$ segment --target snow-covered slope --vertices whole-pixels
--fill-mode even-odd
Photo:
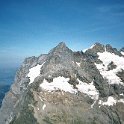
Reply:
[[[121,52],[122,55],[124,55],[124,52]]]
[[[43,65],[45,62],[41,65],[39,65],[39,64],[34,67],[33,67],[29,69],[29,74],[28,72],[27,78],[28,76],[30,80],[29,84],[33,83],[34,79],[40,75],[40,70]]]
[[[117,73],[122,71],[123,69],[124,71],[124,57],[119,57],[121,56],[116,55],[113,53],[111,53],[106,51],[102,53],[98,52],[100,53],[97,53],[99,57],[97,58],[99,59],[103,62],[99,64],[96,64],[96,66],[100,72],[100,73],[103,77],[107,79],[109,84],[119,84],[124,85],[124,84],[121,80],[117,75]],[[112,62],[116,67],[112,69],[109,70],[109,66]]]
[[[59,90],[72,93],[76,93],[76,89],[72,88],[74,87],[68,83],[69,79],[70,78],[59,77],[61,76],[58,77],[53,79],[53,80],[54,81],[49,83],[45,78],[43,81],[40,85],[40,87],[44,90],[51,92],[51,91],[55,91]]]

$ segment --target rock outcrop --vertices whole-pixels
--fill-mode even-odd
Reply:
[[[48,54],[44,55],[44,54],[38,57],[34,57],[26,58],[16,75],[15,80],[10,90],[6,95],[3,101],[2,106],[0,112],[0,124],[124,124],[124,111],[123,113],[124,105],[124,56],[117,49],[113,48],[109,45],[103,45],[99,43],[94,44],[92,47],[83,52],[82,51],[74,52],[65,45],[66,44],[62,42],[51,50]]]

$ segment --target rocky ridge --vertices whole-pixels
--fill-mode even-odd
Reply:
[[[51,50],[48,54],[37,57],[32,57],[26,58],[16,75],[15,80],[10,90],[4,98],[0,112],[0,124],[64,124],[124,124],[124,111],[123,113],[124,105],[124,56],[121,51],[116,50],[118,49],[113,48],[109,45],[103,45],[99,43],[94,44],[92,47],[83,52],[82,51],[74,52],[65,45],[66,44],[62,42]]]

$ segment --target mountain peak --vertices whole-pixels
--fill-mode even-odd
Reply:
[[[65,42],[61,42],[54,48],[57,49],[61,50],[70,49],[66,46]]]
[[[108,124],[113,123],[120,124],[124,123],[124,112],[122,112],[124,105],[124,67],[124,56],[118,51],[110,45],[103,45],[97,42],[84,53],[80,51],[74,52],[66,46],[65,42],[60,42],[57,46],[52,49],[48,54],[43,54],[38,57],[33,57],[27,58],[23,64],[20,68],[16,75],[15,80],[10,90],[6,95],[2,103],[2,106],[0,110],[0,124],[17,124],[21,123],[28,124],[44,124],[48,123],[55,124],[61,123],[66,124],[75,124],[80,123],[97,124],[101,123]],[[103,112],[103,107],[107,112]],[[111,119],[110,117],[109,113],[111,114]]]
[[[66,45],[64,42],[60,42],[58,45],[51,50],[50,50],[49,54],[53,54],[56,53],[54,54],[59,53],[63,53],[64,52],[65,53],[71,51]]]
[[[96,46],[104,46],[104,45],[98,42],[97,42],[93,45]]]
[[[66,46],[65,42],[61,42],[56,46],[62,47],[66,47]]]

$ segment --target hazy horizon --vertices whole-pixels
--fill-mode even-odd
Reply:
[[[31,56],[37,56],[44,53],[47,53],[60,42],[64,41],[70,49],[77,51],[78,50],[82,50],[89,47],[95,43],[95,42],[99,42],[103,44],[110,44],[118,49],[124,46],[124,34],[123,36],[124,28],[124,1],[120,0],[107,0],[101,1],[97,0],[89,1],[91,0],[84,1],[86,0],[32,0],[28,1],[22,0],[1,0],[0,7],[0,49],[0,67],[10,67],[19,66],[23,62],[24,58]]]

